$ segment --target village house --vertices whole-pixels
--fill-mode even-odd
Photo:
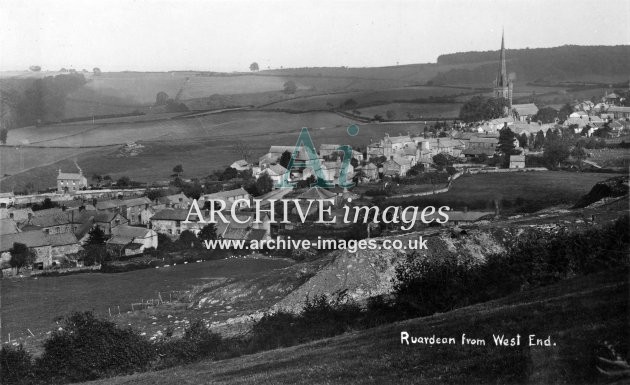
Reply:
[[[3,269],[3,273],[11,273],[9,262],[11,258],[10,250],[12,249],[15,243],[20,243],[25,245],[35,253],[35,259],[32,268],[36,270],[42,270],[52,267],[57,264],[59,260],[65,259],[68,255],[77,253],[80,249],[75,236],[71,233],[48,235],[40,231],[28,231],[14,234],[0,235],[0,267]],[[9,272],[4,270],[9,268]]]
[[[404,177],[409,169],[411,168],[411,163],[407,159],[401,158],[395,158],[393,157],[387,161],[383,163],[383,172],[384,176],[388,176],[390,177],[395,176],[399,176]]]
[[[156,231],[152,229],[137,227],[126,225],[120,225],[113,229],[111,238],[106,243],[108,250],[119,256],[128,256],[142,254],[146,248],[157,248],[158,244],[158,236]]]
[[[192,203],[192,200],[182,193],[170,195],[158,198],[158,203],[163,204],[165,208],[182,209],[188,209]]]
[[[525,168],[525,155],[511,155],[510,158],[509,164],[509,168],[516,169]]]
[[[467,146],[462,153],[466,156],[478,156],[483,154],[490,157],[493,156],[496,150],[496,146],[498,145],[498,138],[492,137],[472,137],[468,142]]]
[[[242,199],[246,200],[251,203],[252,196],[242,187],[240,188],[226,191],[222,191],[210,194],[206,194],[200,197],[199,202],[200,209],[204,206],[206,201],[222,201],[226,202],[226,207],[231,207],[233,203],[237,201]],[[247,207],[249,205],[243,202],[239,202],[238,207],[239,210]]]
[[[199,223],[196,217],[191,217],[191,221],[188,223],[183,223],[187,219],[189,211],[188,209],[172,209],[168,208],[157,212],[151,219],[151,228],[158,233],[165,234],[172,238],[178,238],[181,233],[186,230],[191,231],[196,234],[206,225],[203,223]]]
[[[630,107],[616,106],[610,106],[606,112],[613,115],[615,119],[630,119]]]
[[[10,192],[6,192],[4,193],[0,193],[0,207],[4,207],[6,208],[14,205],[15,203],[15,198],[14,193]]]
[[[529,103],[525,104],[512,104],[512,113],[516,120],[523,121],[531,121],[532,117],[538,113],[538,107],[533,103]]]
[[[375,181],[379,179],[379,175],[378,168],[375,164],[371,163],[369,163],[364,166],[363,165],[362,171],[364,175],[367,179],[371,181]]]
[[[243,159],[233,162],[230,166],[230,167],[235,169],[238,171],[250,170],[252,167],[252,165],[250,163]]]
[[[79,190],[87,188],[88,187],[87,178],[83,175],[81,170],[79,170],[79,173],[62,173],[61,169],[59,169],[57,180],[57,191],[61,193],[73,193]]]
[[[279,164],[271,164],[269,165],[264,165],[263,168],[259,168],[254,176],[257,180],[261,175],[266,174],[270,177],[273,182],[273,188],[282,180],[284,176],[287,171],[287,169]]]

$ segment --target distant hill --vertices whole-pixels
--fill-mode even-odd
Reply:
[[[526,82],[557,83],[562,82],[620,82],[630,80],[630,46],[626,45],[618,46],[580,46],[568,45],[553,48],[517,49],[507,49],[506,53],[508,72],[516,74],[516,81],[521,83]],[[436,84],[475,84],[492,82],[496,76],[499,51],[487,51],[483,52],[463,52],[438,56],[437,66],[465,65],[470,68],[457,68],[441,72],[431,80]]]

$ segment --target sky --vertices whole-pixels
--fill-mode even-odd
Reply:
[[[140,71],[196,70],[217,71],[247,71],[251,62],[257,62],[261,68],[337,66],[364,67],[434,62],[441,53],[496,50],[500,47],[501,32],[504,27],[507,48],[533,48],[566,45],[609,45],[630,44],[630,0],[606,0],[598,2],[579,0],[422,0],[418,1],[406,0],[254,0],[106,0],[92,1],[66,0],[0,0],[0,71],[24,70],[33,65],[40,65],[43,70],[57,70],[61,68],[88,69],[98,67],[105,71],[135,70]]]

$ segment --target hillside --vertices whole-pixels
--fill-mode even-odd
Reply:
[[[607,356],[602,344],[605,340],[623,348],[620,353],[627,354],[628,329],[627,272],[608,272],[587,277],[565,281],[556,285],[445,313],[406,321],[298,346],[270,351],[217,362],[206,361],[162,371],[108,379],[94,382],[96,384],[188,384],[209,383],[230,384],[293,383],[299,378],[301,384],[340,383],[388,383],[411,384],[420,381],[429,384],[456,383],[604,383],[595,366],[596,354]],[[541,338],[549,336],[556,345],[548,347],[496,347],[493,342],[492,334],[515,336],[518,332],[523,336],[534,334]],[[413,336],[456,337],[457,345],[429,345],[401,346],[400,331],[407,331]],[[471,337],[486,339],[486,346],[463,346],[459,344],[462,332]]]
[[[516,74],[516,81],[520,83],[533,82],[548,83],[571,82],[627,82],[630,71],[630,46],[570,46],[543,48],[506,50],[508,72]],[[432,79],[434,84],[468,84],[491,83],[496,77],[497,63],[499,56],[499,51],[486,51],[484,52],[467,52],[442,55],[437,60],[438,66],[457,65],[466,64],[470,68],[459,68],[442,72]]]

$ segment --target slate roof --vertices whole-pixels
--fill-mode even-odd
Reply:
[[[308,190],[297,197],[299,199],[328,199],[332,198],[336,196],[335,194],[323,188],[319,187],[315,186],[317,187],[312,187]]]
[[[155,213],[151,220],[174,220],[185,221],[188,215],[189,209],[165,209]],[[193,219],[193,217],[190,218]]]

